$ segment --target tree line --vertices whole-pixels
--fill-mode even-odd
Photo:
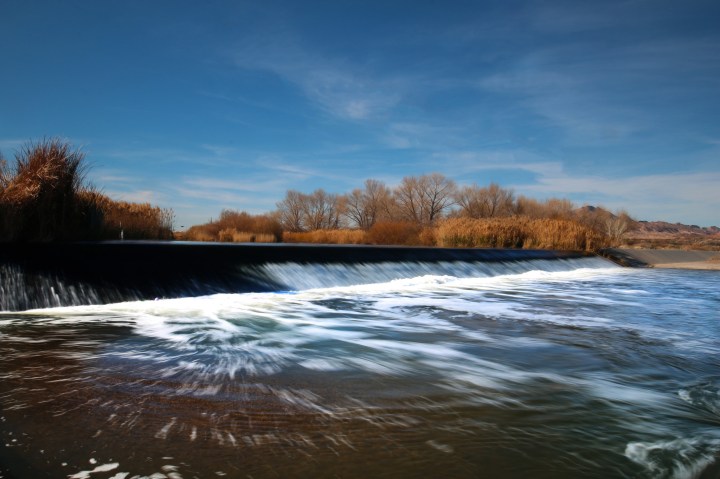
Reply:
[[[368,178],[361,187],[344,194],[329,193],[321,188],[309,193],[289,189],[274,211],[260,216],[232,210],[223,210],[218,221],[191,227],[181,239],[208,241],[259,242],[299,241],[381,244],[415,244],[447,246],[546,247],[557,245],[579,249],[593,249],[617,242],[634,222],[625,212],[612,213],[604,209],[591,207],[576,208],[569,200],[554,198],[540,201],[520,195],[497,184],[460,186],[440,173],[405,177],[393,188],[378,180]],[[170,210],[150,205],[117,201],[108,198],[86,182],[84,155],[60,140],[50,139],[28,144],[15,154],[15,162],[11,165],[0,156],[0,241],[42,241],[108,239],[172,239],[174,213]]]
[[[523,217],[534,219],[560,219],[576,221],[616,241],[633,225],[633,219],[624,211],[613,213],[603,208],[589,207],[578,208],[568,199],[552,198],[541,201],[520,195],[516,195],[512,189],[504,188],[493,182],[486,186],[472,185],[459,186],[451,179],[439,173],[432,173],[419,176],[406,176],[396,187],[391,188],[379,180],[367,179],[362,188],[357,188],[346,194],[329,193],[320,188],[310,193],[288,190],[284,198],[276,204],[277,210],[273,213],[284,231],[295,233],[348,228],[369,231],[378,223],[391,222],[400,222],[424,228],[436,225],[439,220],[455,218],[481,219]]]
[[[219,220],[191,227],[182,239],[204,241],[332,243],[391,245],[414,245],[460,247],[496,247],[569,249],[595,251],[621,242],[623,234],[635,224],[625,212],[612,213],[606,209],[589,206],[578,208],[568,199],[552,198],[541,201],[520,195],[495,183],[482,186],[476,184],[460,186],[440,172],[417,176],[407,176],[393,188],[376,179],[367,179],[361,187],[344,194],[330,193],[320,188],[308,194],[294,189],[287,190],[284,198],[276,203],[276,210],[258,216],[231,210],[222,210]]]

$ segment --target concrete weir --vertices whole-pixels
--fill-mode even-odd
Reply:
[[[5,244],[0,250],[0,310],[15,310],[82,304],[100,304],[119,301],[177,297],[219,293],[262,292],[283,290],[281,283],[262,274],[262,266],[270,264],[348,264],[471,262],[489,263],[580,258],[587,255],[576,252],[533,250],[359,246],[353,245],[248,244],[119,241],[49,244]]]

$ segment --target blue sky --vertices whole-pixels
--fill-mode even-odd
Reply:
[[[112,198],[148,202],[175,209],[177,227],[206,222],[224,207],[258,213],[272,210],[288,189],[345,193],[373,177],[395,186],[403,176],[440,172],[463,184],[495,182],[537,199],[555,196],[613,209],[626,208],[635,218],[720,226],[720,3],[713,1],[446,1],[196,1],[61,1],[4,0],[0,5],[0,150],[8,160],[27,141],[49,136],[62,138],[83,149],[92,166],[89,178]]]

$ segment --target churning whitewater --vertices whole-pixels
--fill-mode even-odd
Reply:
[[[720,473],[720,327],[720,276],[713,272],[623,269],[597,258],[492,263],[264,264],[253,273],[285,288],[276,292],[228,294],[0,313],[0,477],[151,478],[234,477],[717,477]]]

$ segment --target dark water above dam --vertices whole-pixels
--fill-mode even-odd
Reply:
[[[364,477],[705,478],[720,477],[720,276],[715,272],[620,268],[598,257],[494,262],[380,262],[364,264],[268,263],[260,268],[262,276],[285,285],[283,290],[49,308],[0,313],[0,478],[59,477],[98,479],[244,477]]]

